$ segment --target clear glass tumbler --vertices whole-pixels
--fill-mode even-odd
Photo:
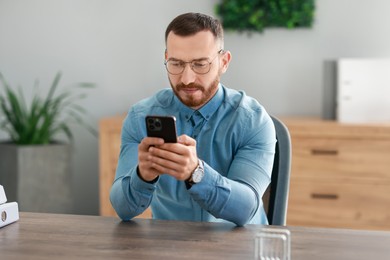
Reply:
[[[291,236],[290,231],[286,229],[278,228],[262,228],[259,233],[256,234],[255,241],[255,260],[291,260],[291,241],[290,243]]]

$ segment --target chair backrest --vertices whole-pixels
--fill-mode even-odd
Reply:
[[[275,126],[277,141],[275,151],[275,155],[272,172],[271,182],[263,197],[264,206],[267,214],[268,221],[270,225],[286,225],[287,210],[290,178],[291,162],[291,141],[289,132],[287,128],[278,118],[271,116],[272,119]]]

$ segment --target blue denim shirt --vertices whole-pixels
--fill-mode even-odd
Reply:
[[[160,219],[216,222],[221,221],[230,221],[237,225],[254,224],[268,224],[262,202],[262,197],[270,181],[276,142],[274,125],[270,117],[262,106],[254,99],[241,92],[224,87],[220,84],[216,95],[205,105],[196,111],[186,106],[176,97],[171,89],[163,89],[153,96],[143,100],[131,107],[123,124],[121,138],[121,149],[115,178],[110,195],[111,202],[118,215],[124,220],[128,220],[143,212],[147,207],[151,206],[153,218]],[[144,182],[137,174],[138,156],[138,144],[146,136],[145,115],[172,115],[176,117],[178,135],[186,134],[197,140],[197,153],[199,158],[204,161],[205,175],[201,182],[188,189],[183,181],[179,181],[168,175],[161,175],[155,183]]]

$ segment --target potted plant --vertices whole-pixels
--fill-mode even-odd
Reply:
[[[82,120],[87,111],[76,102],[86,97],[85,93],[74,94],[69,90],[63,91],[57,94],[58,85],[62,74],[58,71],[47,95],[43,98],[38,94],[37,84],[30,102],[26,102],[22,88],[15,90],[10,87],[1,73],[0,74],[0,121],[0,131],[5,131],[9,136],[9,140],[0,141],[0,182],[6,190],[9,200],[18,202],[22,211],[28,211],[62,213],[70,213],[73,209],[71,191],[71,142],[73,137],[70,124],[75,123],[80,124],[93,134],[97,135],[96,131]],[[89,83],[78,83],[76,87],[85,88],[94,86]],[[70,142],[62,142],[57,139],[63,133]]]

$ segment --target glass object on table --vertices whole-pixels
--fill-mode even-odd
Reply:
[[[256,234],[255,241],[255,260],[291,260],[291,235],[289,230],[280,228],[263,228]]]

